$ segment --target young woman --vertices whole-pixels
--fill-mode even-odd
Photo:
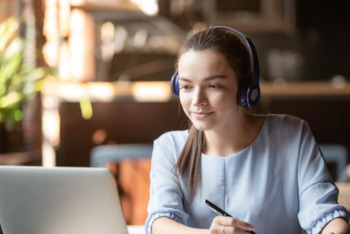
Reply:
[[[348,213],[345,208],[337,204],[338,191],[326,169],[325,163],[307,123],[299,118],[286,115],[255,115],[247,112],[246,107],[253,106],[258,100],[259,95],[258,80],[258,63],[254,47],[250,40],[234,29],[223,27],[212,27],[198,33],[185,42],[178,54],[178,67],[172,81],[172,88],[179,96],[182,107],[192,124],[190,131],[175,131],[167,133],[155,140],[152,160],[150,198],[148,209],[149,216],[146,222],[146,233],[242,233],[273,234],[277,233],[290,234],[302,233],[303,229],[310,233],[349,233]],[[206,198],[233,217],[219,216],[206,205]]]

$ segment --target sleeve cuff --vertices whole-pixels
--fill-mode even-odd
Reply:
[[[152,234],[152,230],[151,229],[153,222],[157,219],[161,217],[166,217],[171,219],[179,223],[183,223],[181,219],[175,213],[171,213],[167,212],[169,213],[156,213],[152,215],[149,216],[147,220],[145,226],[145,230],[146,234]]]
[[[341,209],[337,208],[336,210],[332,210],[327,212],[320,218],[316,221],[311,230],[311,233],[314,234],[319,234],[327,223],[336,218],[343,218],[349,221],[349,216],[348,212],[344,209]]]

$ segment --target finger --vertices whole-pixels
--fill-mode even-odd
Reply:
[[[220,225],[232,227],[238,228],[244,230],[250,231],[254,231],[254,226],[248,223],[233,217],[218,216],[213,220],[217,219],[216,222]]]
[[[223,227],[225,227],[224,230],[224,234],[247,234],[247,230],[241,229],[237,227],[225,226]]]
[[[210,227],[210,230],[214,232],[212,233],[224,233],[224,231],[225,225],[222,225],[222,223],[226,223],[221,220],[224,217],[222,216],[216,216],[213,220]]]
[[[237,228],[239,228],[243,230],[250,231],[254,231],[254,226],[253,226],[250,224],[241,220],[234,218],[231,217],[231,223],[228,225],[232,226],[231,225]]]

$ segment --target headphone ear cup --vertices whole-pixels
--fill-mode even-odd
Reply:
[[[178,73],[176,70],[171,79],[170,86],[171,84],[171,91],[174,95],[179,96],[178,78]]]
[[[247,89],[246,89],[242,91],[240,99],[240,103],[239,103],[242,107],[247,108],[248,106],[247,98],[246,97],[247,93]]]
[[[246,90],[245,89],[242,93],[240,101],[240,105],[245,108],[250,107],[254,107],[258,102],[260,98],[260,89],[259,85],[255,84],[251,84]]]

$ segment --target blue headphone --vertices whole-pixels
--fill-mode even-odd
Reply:
[[[260,98],[259,73],[259,63],[256,50],[253,44],[250,39],[240,32],[232,28],[224,26],[215,26],[212,28],[219,28],[231,30],[241,37],[245,43],[249,53],[251,61],[251,65],[253,74],[253,79],[250,85],[244,90],[242,92],[240,99],[240,105],[246,108],[255,106],[258,102]],[[179,95],[178,72],[176,70],[171,79],[171,90],[174,95]]]

